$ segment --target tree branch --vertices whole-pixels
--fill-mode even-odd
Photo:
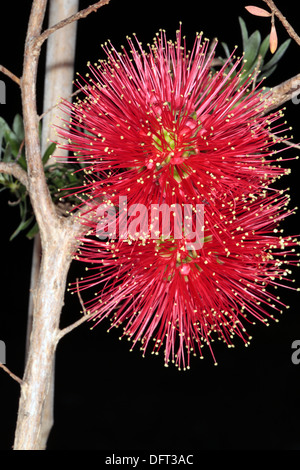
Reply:
[[[40,230],[42,239],[55,230],[59,219],[56,213],[55,207],[52,201],[45,177],[41,154],[39,133],[38,120],[36,105],[36,82],[40,45],[33,39],[39,37],[47,3],[47,0],[34,0],[31,11],[25,44],[23,71],[23,75],[21,81],[21,85],[26,154],[28,170],[28,189],[31,201]]]
[[[87,314],[87,315],[82,316],[79,320],[59,331],[59,332],[57,335],[57,339],[58,341],[64,336],[83,323],[91,316]]]
[[[295,148],[299,150],[300,150],[300,145],[298,144],[292,143],[294,142],[289,142],[289,141],[283,138],[281,138],[272,133],[269,133],[270,137],[274,138],[277,141],[287,146],[288,147]]]
[[[13,81],[19,85],[20,87],[20,79],[14,74],[5,67],[2,65],[0,65],[0,72],[1,72],[7,76]]]
[[[285,16],[282,14],[273,1],[274,0],[263,0],[269,7],[274,15],[280,20],[290,37],[295,40],[295,41],[300,47],[300,38],[299,36],[287,20]]]
[[[100,0],[94,4],[63,20],[54,25],[54,26],[47,29],[41,34],[36,39],[36,46],[40,48],[44,41],[52,34],[56,31],[75,21],[77,21],[86,17],[91,13],[96,11],[103,6],[108,4],[111,0]]]
[[[0,363],[0,368],[2,368],[7,374],[21,385],[23,385],[23,380],[21,379],[9,370],[4,364]]]
[[[18,180],[27,188],[28,188],[28,177],[26,171],[22,169],[20,165],[18,163],[12,162],[0,162],[0,173],[2,173],[9,174],[13,176]]]
[[[78,279],[76,279],[77,293],[80,303],[82,307],[84,316],[80,318],[80,319],[69,326],[59,331],[58,336],[57,334],[58,341],[64,336],[83,323],[88,319],[91,315],[87,313],[86,309],[85,309],[83,301],[79,290]]]
[[[279,107],[288,101],[296,97],[300,92],[300,74],[298,74],[291,78],[276,86],[272,89],[270,97],[266,100],[266,107],[264,113],[266,113]]]

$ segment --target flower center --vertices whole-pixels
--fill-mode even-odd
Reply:
[[[170,172],[177,182],[181,182],[183,178],[187,178],[190,172],[189,167],[186,163],[190,156],[196,154],[196,149],[194,144],[180,143],[176,134],[164,128],[161,128],[161,135],[151,134],[153,145],[158,152],[156,152],[156,158],[148,160],[146,165],[147,169],[154,169],[155,173],[168,165],[172,165]]]
[[[187,249],[186,245],[185,240],[175,240],[171,237],[167,239],[160,238],[156,243],[155,251],[159,257],[163,259],[166,263],[165,269],[169,274],[167,280],[170,281],[174,278],[175,270],[179,270],[187,283],[188,281],[188,275],[190,274],[193,264],[200,273],[202,270],[197,262],[197,258],[198,260],[200,255],[196,250]],[[204,238],[204,242],[211,241],[212,237],[210,236]]]
[[[162,125],[162,115],[156,118],[158,123],[157,130],[153,133],[151,129],[147,135],[150,139],[150,143],[153,147],[153,152],[146,161],[146,168],[155,172],[159,172],[165,167],[169,167],[170,175],[179,183],[190,175],[191,169],[187,162],[191,155],[196,155],[199,151],[195,139],[198,133],[204,132],[202,121],[197,121],[197,114],[194,112],[187,116],[183,110],[177,111],[170,117],[174,127],[170,129],[169,124],[166,126]],[[171,103],[166,103],[169,107],[171,113]]]

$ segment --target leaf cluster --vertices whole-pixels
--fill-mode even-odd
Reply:
[[[18,206],[20,214],[20,221],[10,238],[11,241],[21,232],[25,232],[27,238],[31,239],[37,234],[39,230],[31,204],[28,192],[24,185],[11,175],[0,172],[0,191],[9,190],[12,200],[8,202],[10,206]],[[11,128],[4,119],[0,116],[0,161],[8,163],[13,162],[19,164],[24,171],[27,171],[26,152],[24,141],[24,128],[22,116],[18,113],[13,120]],[[42,158],[43,165],[48,186],[53,202],[57,204],[61,197],[64,189],[82,185],[82,179],[81,172],[74,172],[78,165],[63,165],[56,163],[51,165],[47,164],[56,147],[56,143],[51,143],[46,150]],[[71,203],[75,202],[75,198],[69,197],[66,202]],[[41,135],[41,126],[40,128],[40,137]]]
[[[241,82],[241,85],[247,81],[248,77],[254,73],[257,69],[258,73],[256,79],[259,83],[264,78],[268,78],[276,69],[281,58],[282,58],[290,44],[291,40],[290,38],[283,42],[274,55],[267,61],[267,54],[269,50],[270,40],[270,35],[267,35],[263,40],[260,31],[256,30],[250,36],[246,24],[243,18],[239,17],[239,21],[242,40],[242,48],[244,52],[244,64],[242,73],[240,78]],[[230,52],[227,44],[223,42],[221,43],[227,58],[230,58]]]

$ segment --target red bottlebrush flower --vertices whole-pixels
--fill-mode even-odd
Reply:
[[[233,337],[238,336],[248,345],[250,339],[244,325],[258,320],[267,323],[269,318],[274,318],[270,310],[277,312],[282,310],[284,304],[266,288],[278,286],[289,273],[288,265],[297,264],[294,247],[299,243],[290,237],[279,237],[273,232],[281,220],[291,213],[284,209],[289,199],[284,193],[249,197],[235,205],[228,205],[216,214],[213,227],[206,221],[203,247],[198,251],[188,248],[186,238],[176,240],[171,236],[165,240],[139,239],[120,242],[116,240],[100,241],[93,237],[84,237],[77,258],[85,263],[92,264],[89,270],[92,274],[79,282],[79,290],[94,289],[93,298],[86,303],[86,308],[97,324],[107,317],[111,318],[112,327],[124,326],[123,336],[128,336],[133,342],[133,347],[138,341],[144,353],[154,339],[152,350],[155,355],[163,347],[165,351],[165,366],[171,360],[181,369],[190,368],[190,355],[202,354],[202,346],[208,345],[216,364],[212,343],[216,338],[223,340],[229,347],[233,347]],[[212,234],[217,228],[222,240]]]
[[[178,30],[175,44],[167,40],[163,31],[147,52],[137,40],[136,47],[130,39],[131,55],[124,49],[120,54],[110,44],[103,47],[109,59],[89,66],[90,72],[84,91],[86,98],[74,104],[64,101],[62,105],[71,120],[65,120],[65,127],[58,128],[58,133],[70,142],[64,147],[74,153],[73,158],[84,166],[85,184],[82,190],[91,200],[110,197],[113,203],[121,193],[127,196],[130,204],[141,203],[146,205],[163,195],[165,202],[171,204],[184,199],[187,203],[199,199],[213,205],[217,195],[229,194],[233,197],[255,192],[264,181],[283,175],[287,170],[273,166],[272,149],[274,143],[269,134],[269,126],[278,119],[279,113],[268,116],[263,115],[264,101],[260,92],[247,92],[248,83],[240,87],[239,77],[240,59],[233,63],[230,58],[215,75],[210,71],[214,52],[208,54],[208,42],[198,34],[192,51],[188,52]]]
[[[86,302],[85,306],[97,323],[107,317],[112,318],[112,326],[123,324],[124,332],[135,344],[140,341],[144,353],[154,339],[154,354],[164,347],[166,366],[171,359],[179,368],[189,368],[191,354],[202,353],[202,345],[208,345],[214,357],[211,343],[216,336],[230,346],[235,335],[240,337],[248,344],[244,323],[256,319],[264,321],[271,316],[269,309],[279,310],[280,301],[266,289],[277,285],[289,271],[282,263],[296,264],[292,248],[299,242],[289,237],[278,237],[273,232],[281,220],[291,213],[286,208],[288,196],[269,187],[276,179],[290,171],[276,165],[275,145],[279,140],[281,126],[273,126],[271,138],[270,127],[280,116],[280,112],[264,116],[264,97],[257,91],[248,91],[249,82],[240,87],[239,74],[240,60],[233,63],[231,59],[215,74],[210,69],[214,52],[208,53],[208,42],[197,35],[192,51],[188,52],[178,30],[175,43],[168,41],[163,31],[146,53],[138,41],[134,44],[130,39],[131,55],[124,49],[120,54],[110,45],[103,46],[108,58],[95,66],[90,65],[90,76],[84,87],[85,99],[74,104],[63,101],[63,106],[70,118],[57,132],[69,142],[62,146],[74,154],[69,158],[81,163],[85,176],[84,186],[75,190],[79,198],[88,207],[81,219],[87,228],[76,258],[85,263],[92,263],[92,274],[79,282],[79,289],[98,288],[92,300]],[[151,232],[150,208],[163,205],[179,208],[166,233],[162,233],[161,226]],[[109,219],[107,230],[100,232],[109,239],[99,238],[99,223]],[[134,229],[123,236],[122,225],[131,222]],[[204,218],[201,226],[198,205],[205,205]],[[185,216],[183,208],[192,206],[192,215]],[[126,199],[126,210],[120,201]],[[190,234],[196,234],[197,244]],[[181,236],[175,231],[180,227]]]

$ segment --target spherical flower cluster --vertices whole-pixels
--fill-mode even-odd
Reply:
[[[172,360],[180,369],[190,368],[190,355],[203,355],[202,347],[208,345],[216,364],[212,343],[216,337],[233,347],[233,337],[240,336],[247,346],[249,339],[244,324],[257,320],[265,322],[284,307],[271,290],[290,274],[289,265],[298,264],[294,247],[299,243],[294,237],[283,237],[278,229],[279,222],[292,213],[288,208],[289,198],[285,191],[270,186],[289,170],[277,164],[282,126],[274,123],[282,116],[280,112],[265,115],[265,96],[248,82],[240,86],[241,59],[230,58],[216,73],[212,68],[214,50],[210,51],[208,41],[198,34],[192,50],[188,51],[179,29],[175,42],[168,41],[163,30],[145,50],[139,41],[128,39],[130,51],[117,52],[110,43],[103,46],[107,58],[94,65],[89,64],[89,74],[81,83],[84,98],[72,104],[64,99],[62,106],[67,115],[64,126],[58,127],[58,134],[67,140],[62,147],[71,151],[70,159],[79,163],[84,173],[84,185],[76,190],[86,231],[75,257],[88,265],[91,274],[79,282],[80,291],[93,289],[92,299],[86,301],[85,307],[97,324],[107,317],[111,319],[111,327],[123,326],[123,335],[131,339],[133,347],[138,341],[143,352],[150,348],[155,355],[163,348],[166,366]]]

